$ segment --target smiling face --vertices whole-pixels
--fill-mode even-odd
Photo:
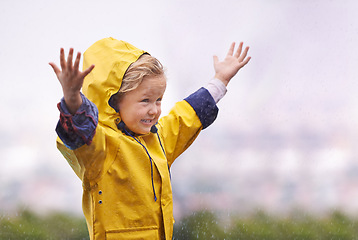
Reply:
[[[161,101],[163,97],[166,87],[166,80],[164,75],[157,76],[145,76],[139,86],[135,89],[124,94],[119,101],[117,107],[122,120],[125,124],[128,129],[137,134],[146,134],[150,132],[152,126],[157,123],[158,120],[161,113]]]

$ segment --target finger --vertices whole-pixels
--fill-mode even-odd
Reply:
[[[249,50],[249,47],[246,47],[243,53],[239,58],[239,60],[238,58],[239,62],[242,62],[246,57]]]
[[[78,72],[80,59],[81,58],[81,54],[82,53],[78,52],[75,60],[74,67],[74,71],[77,72]]]
[[[242,63],[241,61],[240,65],[241,67],[240,68],[246,65],[249,61],[250,61],[251,57],[246,58]]]
[[[70,48],[67,60],[67,68],[72,68],[72,64],[73,54],[73,48]]]
[[[227,56],[232,56],[234,51],[235,46],[235,42],[234,41],[231,45],[227,54]]]
[[[84,71],[82,72],[82,76],[83,78],[87,76],[93,69],[95,66],[93,63],[91,66]]]
[[[49,65],[51,66],[57,76],[61,71],[60,70],[55,63],[50,62]]]
[[[64,54],[64,50],[62,47],[60,50],[60,62],[61,68],[62,70],[66,69],[66,63]]]
[[[237,58],[239,58],[241,54],[243,45],[243,42],[240,42],[239,46],[236,52],[235,53],[234,57]]]

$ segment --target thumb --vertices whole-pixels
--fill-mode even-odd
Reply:
[[[219,61],[218,57],[215,55],[214,54],[213,59],[214,65],[216,65]]]
[[[50,62],[49,65],[51,66],[57,76],[60,72],[60,70],[57,66],[57,65],[52,62]]]

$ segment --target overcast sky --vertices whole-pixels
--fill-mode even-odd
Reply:
[[[0,109],[2,116],[0,127],[0,150],[2,166],[0,170],[0,186],[8,189],[12,182],[23,183],[47,171],[57,173],[67,179],[77,180],[55,147],[55,126],[59,115],[56,105],[62,96],[61,87],[47,62],[54,61],[59,64],[59,49],[73,47],[78,51],[84,52],[95,41],[108,36],[127,41],[157,57],[167,69],[168,87],[164,100],[164,113],[175,103],[208,82],[213,75],[212,57],[215,53],[222,60],[232,41],[241,41],[250,46],[251,61],[229,84],[228,93],[219,104],[220,114],[211,132],[219,131],[221,140],[228,135],[240,138],[240,132],[254,135],[261,131],[290,136],[295,132],[309,129],[333,138],[328,147],[337,147],[349,152],[357,148],[358,127],[358,70],[358,21],[355,15],[358,8],[356,1],[323,0],[311,1],[261,0],[185,1],[121,1],[113,0],[95,1],[1,0],[0,5],[0,68],[1,72]],[[197,149],[205,141],[198,142]],[[0,205],[4,196],[0,196]]]

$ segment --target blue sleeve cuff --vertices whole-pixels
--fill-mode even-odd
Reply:
[[[204,129],[206,128],[213,123],[217,116],[218,112],[218,108],[213,98],[207,89],[203,88],[200,88],[199,90],[195,92],[185,99],[192,107],[194,109],[202,124]]]
[[[76,149],[80,147],[85,144],[89,145],[92,141],[98,122],[98,110],[96,106],[90,101],[81,93],[82,103],[77,111],[73,116],[68,110],[66,104],[63,98],[62,98],[60,103],[58,103],[58,108],[60,112],[60,119],[57,124],[56,131],[59,137],[68,148],[72,150]]]

